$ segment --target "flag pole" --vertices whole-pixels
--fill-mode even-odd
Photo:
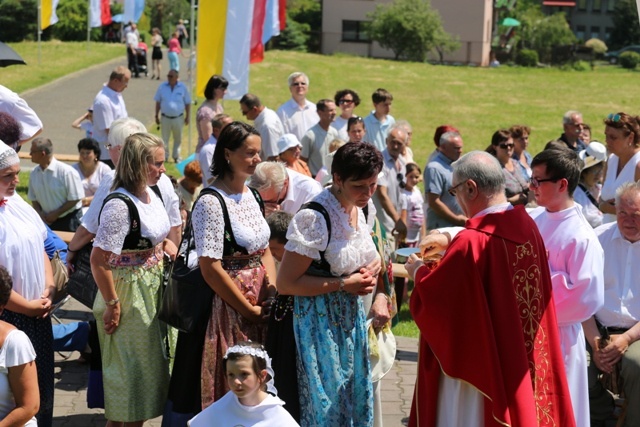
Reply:
[[[42,64],[41,63],[41,39],[42,27],[41,23],[42,19],[42,0],[38,0],[37,15],[38,22],[37,41],[38,61],[38,65]]]
[[[196,71],[195,62],[194,32],[195,24],[195,0],[191,0],[190,21],[190,37],[189,35],[190,43],[190,53],[188,65],[189,73],[189,90],[193,97],[194,101],[194,108],[197,103],[197,94],[194,96],[193,84],[194,86],[194,76]],[[188,153],[190,154],[192,138],[192,126],[193,120],[190,120],[188,126]],[[191,117],[196,117],[195,112],[192,112]]]
[[[87,7],[88,5],[87,14],[87,46],[86,50],[88,55],[90,50],[89,47],[90,42],[91,24],[91,0],[87,0]]]

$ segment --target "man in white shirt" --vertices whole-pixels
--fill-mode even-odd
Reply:
[[[604,256],[602,248],[592,228],[582,214],[580,205],[574,202],[573,193],[579,181],[581,166],[577,153],[567,149],[562,148],[545,150],[534,157],[531,164],[532,174],[530,186],[539,207],[530,212],[539,229],[547,249],[561,346],[564,358],[566,374],[576,422],[577,426],[590,426],[586,353],[584,346],[585,337],[581,323],[590,318],[602,307],[604,299],[604,289],[603,272]]]
[[[253,175],[251,176],[249,186],[258,190],[264,200],[266,215],[279,210],[294,214],[299,210],[302,205],[310,200],[322,191],[321,185],[316,181],[304,175],[285,167],[284,163],[278,162],[263,162],[258,164]]]
[[[188,125],[189,121],[191,98],[188,88],[179,79],[179,71],[171,69],[167,75],[167,81],[160,84],[154,97],[155,105],[155,123],[161,126],[162,137],[165,147],[165,162],[168,158],[169,154],[169,141],[172,134],[173,137],[173,151],[172,156],[176,164],[180,161],[180,148],[182,140],[182,131],[184,126]]]
[[[640,184],[633,182],[623,184],[617,189],[615,203],[618,221],[602,225],[595,230],[605,254],[604,269],[604,306],[593,316],[583,324],[588,350],[591,357],[589,365],[589,392],[591,419],[596,423],[611,419],[614,408],[613,399],[597,378],[600,373],[612,373],[619,364],[623,395],[628,402],[624,426],[640,426],[640,407],[637,403],[640,399],[640,306],[640,240]]]
[[[54,230],[75,232],[79,225],[82,214],[82,199],[84,195],[84,190],[79,175],[71,166],[56,160],[53,155],[53,146],[51,140],[40,137],[32,141],[30,154],[32,162],[39,164],[31,172],[29,181],[28,196],[32,203],[33,207],[43,220]]]
[[[389,114],[391,109],[393,98],[392,94],[382,88],[378,88],[372,95],[372,101],[374,105],[374,110],[367,116],[363,120],[366,133],[365,140],[373,145],[382,152],[386,147],[386,138],[391,128],[395,123],[394,117]]]
[[[306,99],[306,95],[308,91],[309,83],[308,77],[303,72],[294,72],[288,78],[288,83],[292,98],[278,108],[277,114],[280,119],[283,126],[283,133],[293,133],[300,141],[308,129],[315,125],[320,120],[316,111],[316,105]]]
[[[198,155],[198,159],[202,172],[203,187],[207,187],[212,179],[211,166],[213,162],[213,156],[217,142],[217,140],[224,127],[234,120],[227,114],[222,113],[214,116],[211,122],[212,126],[212,134],[202,147]]]
[[[22,131],[19,142],[17,146],[11,146],[14,150],[19,151],[19,147],[27,141],[42,132],[43,124],[37,115],[19,95],[4,86],[0,85],[0,111],[9,114],[22,125]]]
[[[401,193],[400,184],[405,180],[406,160],[402,154],[407,140],[407,134],[401,127],[394,127],[388,134],[386,142],[387,148],[382,151],[383,162],[383,167],[378,179],[378,185],[375,193],[373,199],[381,226],[385,228],[387,238],[393,245],[394,239],[394,231],[396,231],[398,238],[403,239],[406,234],[406,225],[401,218]]]
[[[139,69],[137,59],[137,53],[136,49],[138,48],[139,40],[137,30],[136,32],[137,27],[135,23],[131,23],[130,30],[125,35],[127,50],[128,66],[129,70],[133,71],[135,78],[139,78]]]
[[[320,169],[325,165],[325,158],[329,152],[328,150],[329,146],[334,140],[339,138],[337,130],[331,126],[336,116],[336,105],[331,99],[322,99],[316,105],[317,113],[320,118],[319,122],[308,130],[300,141],[302,148],[300,158],[307,162],[312,175],[315,177]]]
[[[109,155],[109,147],[107,147],[108,135],[112,122],[118,119],[127,117],[128,115],[122,93],[126,88],[131,77],[131,73],[125,66],[118,66],[112,72],[107,83],[96,96],[93,103],[93,138],[100,142],[101,154],[100,160],[114,168],[114,165]]]
[[[261,104],[260,100],[255,94],[247,93],[239,101],[242,114],[248,119],[254,121],[254,125],[260,134],[262,141],[262,151],[261,156],[262,160],[275,160],[279,153],[278,152],[277,142],[284,133],[283,125],[278,116],[274,111]]]

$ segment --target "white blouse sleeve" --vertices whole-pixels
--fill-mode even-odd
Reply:
[[[5,356],[4,366],[7,368],[23,365],[35,360],[36,354],[31,342],[25,333],[20,330],[12,330],[6,337],[4,344],[3,344]]]
[[[222,259],[224,242],[224,218],[222,208],[217,198],[213,195],[205,194],[199,199],[192,213],[192,221],[197,257],[207,257],[215,259]]]
[[[118,255],[121,253],[125,238],[130,230],[130,220],[129,209],[124,201],[117,199],[112,199],[105,204],[100,217],[100,221],[93,246]]]
[[[290,224],[287,233],[287,238],[288,242],[285,246],[285,250],[297,253],[315,260],[320,260],[320,251],[325,251],[328,243],[328,228],[324,216],[319,212],[309,209],[302,209],[295,215]]]

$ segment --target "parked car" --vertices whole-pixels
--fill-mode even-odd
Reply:
[[[630,45],[632,46],[627,46],[615,51],[606,52],[604,55],[605,60],[609,61],[612,64],[617,64],[618,60],[618,57],[623,53],[627,51],[630,51],[635,52],[640,54],[640,45]]]

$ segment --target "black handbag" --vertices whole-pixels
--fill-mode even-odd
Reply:
[[[199,264],[196,264],[193,268],[189,268],[189,253],[196,249],[193,236],[192,216],[190,216],[186,226],[180,246],[180,252],[173,263],[167,286],[165,290],[158,316],[164,322],[180,331],[188,333],[194,332],[199,328],[205,327],[210,317],[214,292],[206,282],[202,275]],[[226,204],[220,194],[212,188],[207,188],[202,190],[192,209],[192,213],[198,201],[204,194],[211,194],[217,198],[222,208],[225,226],[225,233],[223,254],[227,256],[237,252],[246,253],[245,249],[237,245],[231,227]],[[264,206],[261,198],[256,190],[250,189],[259,204],[262,212],[264,212]]]
[[[66,287],[66,292],[78,301],[87,307],[92,309],[95,298],[98,292],[98,288],[92,274],[90,260],[93,244],[89,243],[77,251],[74,263],[74,270],[69,277]]]

